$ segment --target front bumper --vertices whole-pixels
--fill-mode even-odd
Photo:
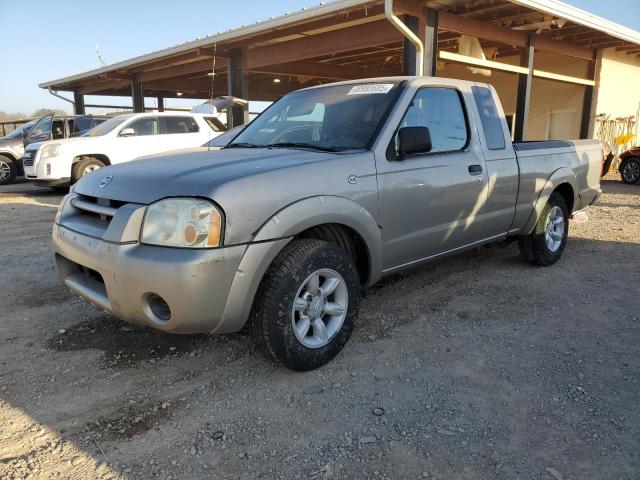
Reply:
[[[160,247],[140,244],[137,240],[145,208],[140,205],[127,204],[119,209],[105,230],[100,229],[99,220],[89,221],[81,212],[75,211],[71,200],[78,196],[74,192],[65,198],[52,232],[52,245],[58,277],[69,289],[98,308],[130,323],[144,325],[167,332],[184,334],[205,333],[230,333],[240,330],[247,320],[254,294],[261,278],[276,254],[289,240],[283,239],[255,244],[246,244],[213,249],[188,249]],[[170,312],[170,318],[159,315],[153,305],[158,296],[165,302]]]
[[[79,233],[56,224],[53,229],[53,247],[57,272],[60,278],[69,289],[98,308],[131,323],[145,325],[172,333],[202,333],[216,330],[223,316],[229,291],[237,268],[247,247],[241,246],[209,250],[193,250],[157,247],[138,244],[114,244]],[[167,322],[155,314],[150,305],[151,295],[160,296],[170,308],[170,318]]]
[[[53,157],[40,159],[41,149],[34,154],[33,163],[30,165],[23,163],[24,172],[26,177],[44,186],[56,186],[69,185],[70,181],[71,167],[71,163],[66,159],[62,157]]]

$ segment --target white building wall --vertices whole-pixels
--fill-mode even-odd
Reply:
[[[601,51],[600,67],[597,73],[596,98],[596,114],[609,114],[613,118],[635,116],[640,108],[640,59],[634,55],[628,55],[611,48]]]
[[[581,118],[585,87],[577,84],[571,84],[539,78],[534,78],[533,82],[527,134],[527,140],[568,139],[577,139],[580,135]],[[492,84],[497,91],[507,115],[515,114],[518,78],[516,74],[497,71],[492,71],[490,76],[475,74],[468,67],[458,64],[448,63],[438,71],[438,75],[448,77]],[[536,52],[534,67],[540,70],[583,78],[588,78],[588,61],[545,52]],[[514,56],[497,59],[502,63],[519,64],[519,57]]]

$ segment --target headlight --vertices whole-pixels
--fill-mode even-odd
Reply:
[[[211,203],[200,199],[178,198],[158,201],[147,208],[143,223],[141,235],[141,243],[162,246],[190,248],[208,248],[221,246],[222,218],[220,211]]]
[[[42,152],[40,158],[40,159],[44,159],[53,157],[57,157],[59,154],[60,148],[60,144],[56,143],[52,144],[45,145],[42,149]]]

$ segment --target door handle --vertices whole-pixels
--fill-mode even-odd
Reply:
[[[470,165],[468,168],[468,170],[471,175],[481,175],[483,171],[483,169],[481,165]]]

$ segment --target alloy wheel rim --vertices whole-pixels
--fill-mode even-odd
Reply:
[[[632,183],[637,181],[640,177],[640,163],[634,162],[629,162],[625,164],[622,174],[625,180]]]
[[[323,347],[332,341],[341,329],[347,314],[348,306],[348,289],[345,281],[339,273],[331,269],[320,269],[308,276],[297,291],[291,313],[292,325],[295,336],[302,345],[308,348],[319,348]]]
[[[2,161],[0,161],[0,181],[4,181],[8,179],[10,175],[11,171],[10,167],[6,162]]]
[[[563,210],[558,206],[554,206],[550,211],[547,219],[547,223],[545,231],[545,239],[547,247],[552,253],[556,253],[561,248],[565,233],[565,220]]]
[[[87,166],[84,170],[82,176],[88,175],[88,174],[93,172],[101,168],[95,165],[89,165],[91,166]]]

